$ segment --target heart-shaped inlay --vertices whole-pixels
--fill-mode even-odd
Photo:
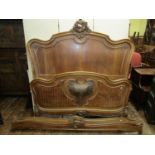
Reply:
[[[95,86],[95,82],[92,80],[68,80],[67,83],[67,88],[70,95],[71,96],[75,99],[78,104],[82,104],[80,103],[87,98],[88,98],[93,95],[94,90]]]

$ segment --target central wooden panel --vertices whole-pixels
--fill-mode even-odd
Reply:
[[[50,78],[45,77],[40,79],[36,79],[31,83],[32,91],[34,95],[34,100],[38,109],[42,111],[45,111],[49,113],[54,113],[61,114],[65,113],[69,114],[74,113],[78,113],[79,111],[83,111],[90,115],[93,114],[99,114],[101,115],[121,112],[125,106],[127,106],[128,102],[128,98],[131,88],[131,86],[129,82],[125,80],[111,80],[106,77],[98,77],[96,73],[91,74],[88,72],[71,72],[73,73],[58,74]]]
[[[67,72],[78,71],[86,71],[93,72],[110,75],[128,75],[128,67],[130,62],[130,58],[131,54],[130,53],[131,45],[128,41],[119,43],[113,44],[105,38],[98,35],[94,35],[93,33],[88,35],[82,40],[78,41],[74,35],[70,34],[61,35],[57,37],[51,41],[44,43],[36,41],[32,41],[34,42],[29,44],[32,51],[32,56],[35,69],[35,73],[37,76],[45,74],[55,74]]]

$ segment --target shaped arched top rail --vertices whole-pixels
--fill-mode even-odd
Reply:
[[[27,45],[30,56],[30,59],[32,64],[34,76],[35,78],[45,74],[58,74],[67,72],[82,71],[95,72],[93,73],[105,74],[111,76],[123,76],[127,77],[128,75],[129,69],[132,53],[134,50],[134,46],[129,39],[125,39],[117,41],[112,41],[107,35],[91,31],[83,20],[78,20],[75,24],[71,30],[67,32],[59,33],[52,36],[48,41],[44,41],[37,39],[33,39],[29,41]]]

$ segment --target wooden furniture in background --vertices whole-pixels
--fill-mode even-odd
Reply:
[[[0,114],[0,125],[4,124],[3,123],[3,119],[1,113]]]
[[[147,24],[144,36],[139,36],[139,32],[134,32],[133,37],[132,35],[131,39],[135,46],[135,51],[141,54],[142,58],[142,62],[148,64],[146,65],[150,65],[150,67],[155,67],[155,20],[153,19],[148,19],[147,22]]]
[[[144,44],[151,45],[155,45],[155,19],[148,19],[147,22],[147,24],[144,37]]]
[[[24,36],[22,20],[0,20],[0,96],[10,96],[17,95],[15,96],[22,95],[27,95],[29,90],[29,85],[27,73],[27,61],[25,53],[26,53],[25,46]]]
[[[86,22],[78,20],[71,31],[57,34],[47,41],[43,41],[35,39],[31,40],[27,45],[33,69],[33,79],[31,83],[31,88],[34,101],[34,111],[35,117],[25,118],[22,120],[18,120],[12,124],[13,129],[39,129],[65,130],[110,131],[135,131],[142,132],[142,124],[130,110],[128,107],[128,99],[131,88],[130,82],[128,81],[129,67],[134,46],[129,40],[113,41],[106,35],[94,32],[89,29]],[[50,118],[54,115],[58,115],[58,118]]]
[[[148,94],[151,88],[152,81],[155,74],[155,68],[133,68],[131,74],[132,87],[133,89],[131,92],[131,98],[136,108],[139,109],[144,108],[145,103],[148,97]]]
[[[155,124],[155,76],[154,76],[152,81],[150,91],[148,93],[147,101],[145,102],[144,109],[144,114],[145,112],[146,119],[148,123]]]
[[[147,64],[151,67],[155,67],[155,45],[143,45],[143,52],[139,53],[142,55],[142,61],[146,64]]]

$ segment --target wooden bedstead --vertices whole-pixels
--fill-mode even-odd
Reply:
[[[43,41],[35,39],[31,40],[27,45],[28,50],[33,69],[33,79],[30,85],[34,101],[33,108],[35,116],[16,121],[13,125],[13,129],[38,129],[61,130],[104,131],[136,131],[141,133],[142,129],[142,124],[133,113],[128,106],[128,99],[131,89],[131,85],[128,79],[129,69],[132,54],[134,47],[130,40],[125,39],[118,41],[113,41],[106,35],[94,32],[89,29],[86,22],[82,20],[78,20],[70,31],[56,34],[48,41]]]

